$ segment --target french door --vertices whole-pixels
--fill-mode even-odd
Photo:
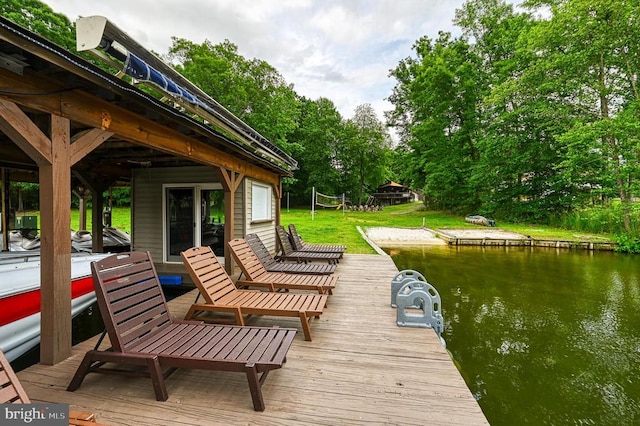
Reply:
[[[181,262],[180,252],[195,246],[210,246],[217,256],[224,256],[224,224],[225,220],[224,193],[220,184],[208,184],[204,185],[190,184],[178,184],[174,185],[164,185],[163,190],[164,228],[163,245],[164,258],[166,262]]]

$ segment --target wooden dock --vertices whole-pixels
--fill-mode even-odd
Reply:
[[[613,251],[617,249],[618,244],[610,241],[580,241],[535,239],[528,236],[523,236],[519,238],[481,237],[477,237],[459,236],[456,230],[435,230],[434,232],[449,245],[460,246],[518,246],[548,248],[579,249],[597,251]]]
[[[341,278],[326,310],[319,320],[311,320],[313,342],[305,342],[298,318],[257,317],[249,324],[299,328],[285,367],[270,373],[263,387],[266,410],[258,413],[253,410],[246,377],[238,373],[192,370],[179,370],[167,380],[169,399],[164,402],[156,402],[150,379],[90,374],[77,392],[65,390],[85,352],[96,344],[97,336],[74,347],[72,357],[54,366],[36,365],[17,373],[31,400],[71,404],[72,408],[96,413],[99,422],[114,425],[196,425],[205,424],[320,425],[396,424],[407,425],[488,425],[486,418],[432,329],[397,327],[395,309],[390,307],[390,281],[398,270],[389,256],[347,254],[336,269]],[[170,301],[170,311],[177,317],[182,318],[195,297],[193,292]]]

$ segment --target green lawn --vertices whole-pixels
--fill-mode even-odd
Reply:
[[[387,207],[379,212],[343,212],[339,210],[325,209],[317,211],[312,221],[310,209],[292,209],[288,212],[283,208],[281,222],[285,227],[290,223],[294,223],[298,231],[304,238],[307,243],[328,243],[343,244],[348,247],[348,253],[375,253],[361,237],[355,226],[365,227],[380,226],[414,228],[425,226],[431,229],[482,228],[465,222],[464,217],[451,215],[440,212],[426,211],[422,203],[413,203]],[[514,232],[522,233],[538,239],[577,241],[610,241],[610,236],[587,234],[578,235],[573,231],[547,227],[539,225],[509,224],[498,223],[498,228]]]
[[[117,207],[112,209],[112,226],[129,233],[131,232],[130,207]],[[77,231],[80,230],[79,225],[79,211],[76,209],[71,209],[71,221],[70,228]],[[23,212],[17,212],[15,216],[37,216],[38,228],[41,224],[39,211],[25,211]],[[91,209],[87,209],[87,230],[92,231],[91,216]]]

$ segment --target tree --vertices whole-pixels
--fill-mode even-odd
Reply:
[[[49,6],[37,0],[4,0],[0,2],[0,14],[5,18],[71,51],[75,51],[75,28],[64,14],[55,13]]]
[[[216,45],[207,40],[199,45],[184,39],[174,38],[168,54],[169,59],[177,62],[176,69],[197,86],[231,112],[288,153],[294,148],[289,146],[288,136],[295,130],[298,123],[299,105],[295,91],[273,67],[264,61],[256,59],[248,60],[239,54],[237,46],[227,40]]]
[[[291,153],[299,162],[299,169],[295,174],[295,181],[284,188],[294,193],[295,202],[304,203],[308,201],[313,187],[322,193],[331,194],[340,194],[345,191],[341,183],[340,175],[336,167],[336,159],[339,145],[343,139],[344,133],[342,118],[332,101],[326,98],[312,100],[300,97],[300,113],[296,130],[290,135],[290,139],[295,142],[299,149]]]
[[[353,118],[345,123],[344,139],[340,146],[337,165],[343,176],[343,181],[348,193],[361,205],[366,194],[385,181],[389,174],[389,162],[391,147],[391,139],[384,124],[377,117],[375,111],[370,104],[364,104],[356,107]]]
[[[430,205],[455,211],[472,209],[477,206],[476,190],[470,183],[471,168],[480,156],[475,142],[478,130],[478,108],[482,93],[481,86],[483,79],[480,73],[480,58],[472,52],[468,43],[459,38],[453,39],[449,33],[441,32],[437,40],[422,37],[413,47],[418,57],[405,59],[391,74],[398,80],[390,100],[395,106],[395,110],[387,115],[393,125],[400,125],[401,140],[406,152],[404,157],[414,174],[413,183],[423,187],[426,199]]]
[[[552,212],[563,209],[567,191],[559,182],[557,166],[563,152],[557,148],[554,132],[565,127],[562,121],[567,119],[557,111],[563,111],[563,104],[557,102],[543,90],[546,77],[532,71],[537,57],[528,49],[527,42],[531,28],[536,24],[529,14],[515,13],[512,5],[502,0],[475,0],[466,3],[456,13],[456,22],[461,28],[466,39],[476,41],[470,48],[481,60],[481,76],[483,83],[479,85],[482,99],[478,109],[482,125],[477,134],[476,146],[479,152],[479,157],[472,170],[471,184],[478,188],[483,211],[496,217],[514,220],[542,220]]]
[[[531,34],[530,47],[540,57],[535,66],[551,76],[546,83],[549,93],[579,113],[575,114],[572,126],[557,137],[558,142],[566,146],[566,157],[560,166],[564,181],[585,193],[587,189],[594,189],[605,195],[616,195],[622,203],[625,229],[630,230],[630,206],[633,192],[640,176],[640,151],[638,127],[638,107],[640,99],[637,83],[640,60],[640,4],[623,0],[560,0],[556,1],[530,1],[529,6],[551,6],[552,18],[539,23]]]

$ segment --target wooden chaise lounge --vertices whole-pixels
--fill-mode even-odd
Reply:
[[[144,376],[151,378],[157,400],[165,401],[168,397],[165,379],[178,368],[242,372],[246,374],[255,411],[263,411],[265,407],[261,387],[270,370],[281,368],[296,333],[295,329],[272,327],[243,327],[231,325],[215,325],[192,321],[177,321],[171,318],[156,272],[149,253],[132,252],[116,254],[92,263],[92,271],[98,304],[112,347],[106,350],[90,350],[84,357],[67,389],[72,392],[80,386],[85,376],[91,372]],[[107,362],[140,367],[136,370],[103,367]]]
[[[309,321],[310,317],[319,318],[326,305],[328,296],[324,294],[267,292],[258,290],[239,290],[234,283],[209,247],[195,247],[181,253],[182,259],[191,278],[198,288],[201,295],[204,299],[204,303],[194,303],[187,313],[185,319],[197,318],[206,321],[215,321],[219,319],[206,314],[217,313],[230,313],[234,315],[235,324],[244,325],[244,316],[257,315],[299,317],[306,341],[311,341],[311,335]]]
[[[299,263],[301,262],[292,263],[281,261],[277,261],[271,254],[258,235],[253,233],[245,235],[245,239],[264,267],[269,272],[277,272],[316,275],[326,275],[334,273],[336,268],[336,264]]]
[[[236,281],[236,286],[252,286],[267,287],[272,291],[279,289],[287,289],[314,290],[321,294],[328,293],[330,294],[335,287],[338,279],[337,275],[308,275],[277,272],[270,272],[266,270],[248,243],[245,239],[238,238],[230,241],[228,243],[232,256],[241,269],[246,279]]]
[[[279,246],[279,253],[275,256],[279,260],[293,260],[298,262],[319,261],[326,261],[330,264],[336,264],[342,256],[342,253],[332,253],[312,252],[296,251],[293,246],[290,240],[289,235],[283,226],[277,224],[276,229],[276,233]]]
[[[343,254],[346,250],[346,246],[342,245],[326,244],[311,244],[305,243],[301,237],[298,233],[294,224],[289,224],[288,226],[292,244],[294,249],[298,251],[322,252],[327,253],[339,253]]]
[[[0,351],[0,405],[5,404],[27,404],[31,403],[29,398],[21,383],[19,381],[9,362],[2,351]],[[73,410],[69,410],[69,425],[76,426],[76,425],[99,426],[95,418],[95,414]]]

